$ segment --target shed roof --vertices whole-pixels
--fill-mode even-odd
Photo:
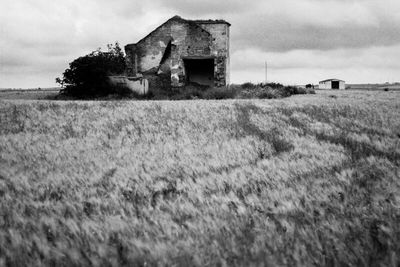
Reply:
[[[336,79],[332,78],[334,79],[328,79],[320,81],[320,83],[331,81],[337,81],[346,82],[344,80]]]

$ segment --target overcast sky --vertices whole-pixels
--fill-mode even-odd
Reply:
[[[0,87],[48,87],[56,85],[54,81],[68,66],[69,62],[100,47],[105,48],[107,43],[119,42],[123,46],[129,43],[135,43],[166,20],[175,15],[190,19],[225,19],[231,23],[231,82],[263,81],[265,76],[264,65],[267,59],[269,67],[268,80],[290,84],[316,83],[320,80],[330,78],[339,78],[351,83],[364,83],[400,81],[400,0],[224,0],[203,0],[199,1],[189,0],[114,0],[1,0],[0,19]]]

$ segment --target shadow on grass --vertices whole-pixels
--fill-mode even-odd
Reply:
[[[253,104],[235,104],[236,116],[236,126],[237,128],[236,137],[254,136],[266,142],[270,143],[273,148],[275,153],[272,153],[275,155],[286,152],[288,152],[294,149],[294,145],[283,137],[283,132],[276,127],[272,128],[267,131],[262,130],[255,124],[251,120],[251,114],[263,114],[267,115],[265,111]],[[268,157],[261,151],[259,156],[262,158]]]
[[[320,107],[311,106],[311,107],[288,109],[283,108],[278,111],[288,117],[289,117],[288,122],[291,126],[298,129],[302,134],[314,136],[317,140],[343,146],[348,152],[353,162],[357,162],[358,160],[372,156],[385,158],[398,165],[400,164],[400,154],[396,151],[395,147],[385,150],[377,147],[372,143],[356,140],[350,136],[353,134],[359,135],[364,133],[373,139],[374,137],[387,138],[395,138],[395,135],[382,131],[384,130],[369,127],[364,125],[355,125],[354,120],[362,111],[355,111],[349,110],[347,106],[342,110],[336,110],[329,112]],[[329,124],[337,129],[333,133],[324,133],[314,131],[304,122],[292,116],[295,113],[302,113],[306,115],[313,121]],[[345,118],[349,120],[347,122],[337,121],[337,118]]]

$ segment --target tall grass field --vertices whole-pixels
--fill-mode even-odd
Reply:
[[[400,265],[400,92],[318,91],[316,95],[300,95],[281,100],[165,101],[62,101],[0,100],[0,266],[392,266]]]

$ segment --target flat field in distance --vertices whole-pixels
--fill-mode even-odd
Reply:
[[[175,101],[95,101],[91,102],[0,100],[0,266],[78,265],[197,266],[267,265],[274,266],[380,266],[399,266],[400,255],[400,92],[356,91],[318,91],[316,95],[302,95],[280,100]]]
[[[59,94],[60,88],[46,88],[44,89],[25,89],[27,90],[21,89],[0,89],[0,99],[19,100],[43,100],[48,99],[52,97],[54,97]]]
[[[346,85],[347,88],[351,90],[400,90],[400,83],[388,83],[386,84],[350,84]]]

